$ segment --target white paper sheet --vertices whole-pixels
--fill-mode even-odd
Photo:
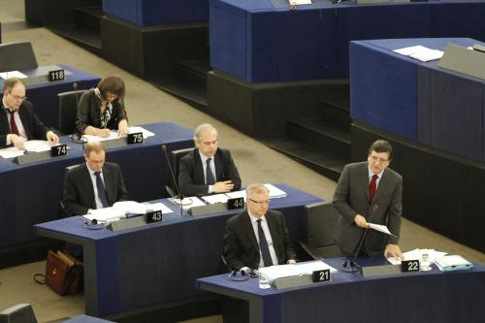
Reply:
[[[225,195],[229,198],[233,199],[234,198],[239,198],[243,197],[246,202],[246,191],[244,190],[239,190],[241,191],[237,191],[225,193]]]
[[[271,184],[264,184],[265,186],[269,191],[269,195],[270,199],[275,198],[279,198],[286,197],[287,195],[287,193],[275,186]]]
[[[182,202],[182,208],[185,210],[187,210],[193,207],[202,206],[206,205],[206,203],[202,200],[197,197],[185,197],[181,203],[180,199],[172,198],[168,199],[172,202],[177,205],[180,205]]]
[[[116,221],[120,219],[125,217],[125,213],[123,210],[111,207],[99,209],[89,210],[91,211],[87,214],[83,216],[90,220],[96,219],[99,222],[109,222]]]
[[[24,150],[20,150],[15,147],[8,147],[6,148],[0,149],[0,157],[7,158],[14,158],[20,156],[24,154]]]
[[[11,78],[16,78],[23,79],[27,78],[27,75],[24,74],[19,71],[10,71],[8,72],[4,72],[0,73],[0,77],[5,80]]]
[[[403,260],[420,260],[420,262],[423,258],[423,255],[426,255],[426,259],[427,258],[429,263],[434,263],[437,259],[442,257],[448,253],[444,252],[443,252],[432,249],[414,249],[403,253],[402,256]],[[401,259],[393,258],[387,258],[387,259],[390,263],[394,265],[398,265],[401,264]]]
[[[380,232],[391,236],[395,236],[395,235],[391,233],[387,227],[388,226],[371,223],[368,223],[369,228]]]
[[[51,146],[48,141],[44,140],[29,140],[24,143],[24,146],[25,150],[32,152],[36,152],[49,151],[51,148]]]
[[[312,4],[311,0],[289,0],[289,4],[293,6],[301,5],[305,5]]]
[[[209,204],[223,203],[227,203],[227,200],[230,198],[225,194],[213,194],[215,195],[211,195],[203,196],[202,199]]]
[[[108,137],[103,137],[91,135],[83,135],[82,138],[83,139],[88,142],[95,142],[112,140],[120,138],[118,135],[119,134],[115,131],[112,131]]]
[[[429,48],[421,45],[416,45],[418,46],[413,46],[397,49],[393,51],[402,55],[410,57],[423,62],[426,62],[439,59],[443,56],[443,51]]]

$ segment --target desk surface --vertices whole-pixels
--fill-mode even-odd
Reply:
[[[196,289],[194,283],[197,278],[223,272],[223,266],[220,260],[222,252],[225,220],[242,210],[233,210],[199,217],[179,216],[176,207],[166,200],[161,201],[176,212],[165,217],[161,223],[151,224],[138,228],[115,232],[104,230],[91,230],[85,227],[80,217],[68,218],[35,225],[37,233],[46,237],[82,244],[84,255],[86,313],[92,315],[106,315],[142,309],[151,306],[158,306],[199,300],[207,295]],[[319,198],[286,185],[277,185],[288,193],[288,197],[271,200],[271,207],[283,211],[288,224],[290,238],[294,241],[303,240],[306,230],[306,223],[302,206],[321,201]]]
[[[20,247],[24,244],[38,239],[32,229],[32,225],[59,218],[58,204],[62,197],[64,175],[66,167],[83,162],[82,145],[69,142],[70,148],[69,155],[19,166],[10,160],[0,159],[0,223],[0,253]],[[172,123],[159,123],[155,124],[142,125],[148,130],[154,132],[155,136],[148,138],[142,144],[130,145],[108,149],[107,160],[118,163],[121,167],[130,198],[134,200],[148,200],[159,198],[163,193],[163,186],[171,182],[165,158],[162,152],[161,145],[166,143],[168,151],[185,148],[193,147],[192,131]],[[68,137],[62,137],[62,142],[68,142]]]
[[[431,272],[405,273],[377,278],[363,278],[360,274],[339,272],[332,275],[332,281],[285,289],[261,289],[257,278],[241,282],[227,280],[227,274],[197,279],[198,288],[248,301],[252,314],[250,323],[261,322],[371,322],[375,323],[396,322],[480,322],[482,317],[479,303],[485,301],[485,265],[476,265],[474,269],[466,271],[443,273],[435,268]],[[324,260],[336,269],[341,270],[344,259],[340,258]]]
[[[348,57],[349,42],[353,40],[418,37],[470,37],[484,40],[485,21],[481,18],[485,15],[485,1],[439,1],[404,3],[387,3],[368,5],[358,5],[346,2],[336,5],[326,0],[317,0],[311,5],[299,6],[295,9],[289,9],[288,3],[284,0],[247,1],[229,0],[212,0],[210,25],[211,65],[214,70],[223,72],[240,80],[251,83],[268,82],[290,82],[317,79],[347,78],[349,62]]]

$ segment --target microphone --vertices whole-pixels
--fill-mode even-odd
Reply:
[[[176,196],[172,190],[167,184],[166,188],[168,192],[171,196],[179,199],[180,201],[180,216],[184,215],[183,214],[182,200],[185,198],[179,188],[177,178],[176,180],[174,169],[173,171],[172,165],[169,159],[168,154],[167,146],[164,144],[162,146],[162,150],[163,150],[169,171],[175,190]]]
[[[348,272],[356,272],[360,266],[356,261],[357,258],[363,246],[364,242],[366,239],[368,231],[368,229],[363,229],[359,242],[354,250],[354,254],[353,254],[352,258],[347,258],[344,263],[343,266],[343,271]]]

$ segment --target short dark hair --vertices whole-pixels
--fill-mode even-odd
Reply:
[[[98,83],[97,87],[100,92],[101,96],[106,99],[106,94],[109,92],[118,96],[118,99],[123,99],[125,95],[125,86],[124,82],[120,77],[114,76],[111,76],[104,78]]]
[[[388,153],[389,159],[390,160],[392,160],[392,150],[393,150],[391,145],[388,141],[381,139],[374,141],[370,147],[369,146],[368,155],[369,155],[374,151],[378,153]]]
[[[18,78],[8,78],[8,79],[4,81],[3,86],[2,92],[3,94],[6,90],[10,91],[19,83],[25,86],[24,82],[20,79]]]

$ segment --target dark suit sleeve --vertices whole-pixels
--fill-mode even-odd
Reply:
[[[192,152],[180,159],[179,168],[179,174],[178,179],[179,187],[183,195],[188,196],[200,195],[204,195],[208,193],[208,185],[204,184],[198,184],[194,183],[194,173],[195,163]]]
[[[340,177],[339,178],[336,189],[334,194],[333,203],[334,206],[343,218],[349,223],[353,223],[355,216],[357,213],[349,204],[349,195],[351,190],[350,185],[350,168],[348,164],[344,168]]]
[[[388,213],[388,227],[391,232],[398,237],[390,237],[389,242],[387,243],[398,244],[399,240],[401,223],[402,207],[402,188],[403,186],[402,181],[402,177],[398,175],[398,182],[396,186],[392,195],[392,198]]]
[[[241,181],[239,173],[237,168],[230,153],[230,151],[226,151],[227,174],[227,178],[231,180],[234,185],[233,191],[235,191],[240,190],[241,186]]]
[[[34,112],[32,104],[28,100],[21,104],[23,105],[20,109],[25,109],[25,112],[21,112],[21,117],[24,128],[29,135],[30,135],[29,139],[33,139],[46,140],[46,134],[50,129],[45,126],[42,122],[36,115]]]
[[[294,250],[293,246],[289,238],[288,229],[287,227],[285,218],[283,214],[280,214],[280,218],[282,229],[282,238],[283,244],[285,248],[287,259],[284,261],[286,262],[291,259],[296,260],[296,254]]]
[[[116,165],[117,169],[118,183],[118,190],[117,194],[118,198],[118,201],[122,201],[129,200],[128,196],[128,192],[124,182],[124,179],[122,174],[121,169],[118,165]]]
[[[63,200],[64,208],[68,216],[83,215],[87,213],[89,207],[79,204],[80,198],[79,185],[77,185],[75,175],[72,169],[66,173],[64,181]]]
[[[245,266],[250,266],[250,264],[245,264],[241,261],[240,256],[244,252],[240,242],[237,236],[235,225],[236,218],[231,218],[226,224],[224,238],[224,248],[223,252],[225,260],[229,268],[233,270],[238,270]]]

